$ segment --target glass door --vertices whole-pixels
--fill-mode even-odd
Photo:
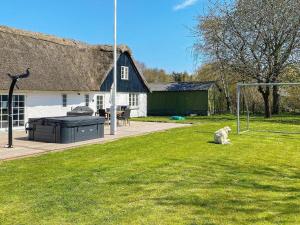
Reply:
[[[25,123],[25,96],[23,95],[14,95],[13,98],[12,106],[13,120],[13,127],[23,127]],[[8,126],[8,95],[0,95],[0,129],[7,128]]]
[[[96,104],[97,111],[100,109],[104,109],[104,95],[97,95]]]

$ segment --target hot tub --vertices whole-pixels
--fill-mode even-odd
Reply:
[[[28,139],[33,141],[37,141],[53,143],[72,143],[94,139],[103,138],[104,136],[104,124],[105,120],[103,117],[83,116],[71,117],[66,116],[64,117],[59,117],[37,118],[30,118],[26,127],[26,131],[28,132]]]

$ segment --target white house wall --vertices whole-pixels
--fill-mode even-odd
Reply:
[[[76,107],[77,106],[84,106],[84,95],[79,95],[76,93],[63,93],[67,95],[67,107],[62,107],[62,93],[48,92],[35,92],[31,93],[27,93],[25,99],[26,110],[25,108],[26,115],[25,119],[32,118],[46,117],[57,116],[65,116],[67,112]]]
[[[90,100],[89,107],[93,109],[96,113],[96,102],[97,95],[104,95],[104,109],[110,108],[111,104],[110,93],[108,92],[91,92],[87,93],[81,92],[69,92],[35,91],[27,92],[29,91],[20,92],[16,91],[14,94],[19,95],[25,95],[25,124],[28,120],[28,118],[51,117],[54,116],[65,116],[67,112],[78,106],[85,106],[85,95],[88,94],[90,95]],[[139,93],[139,106],[132,109],[131,113],[131,117],[143,117],[147,116],[147,93]],[[117,93],[117,105],[128,106],[129,104],[129,93]],[[67,94],[67,107],[62,107],[62,94]],[[8,93],[0,92],[0,94],[6,94]]]
[[[138,93],[139,99],[138,98],[139,105],[136,107],[131,107],[131,117],[146,117],[147,115],[147,94],[145,93]],[[117,105],[124,105],[128,106],[129,104],[129,93],[118,93],[117,96]]]
[[[137,107],[131,108],[131,117],[146,117],[147,115],[147,94],[145,93],[139,93],[139,97],[138,102],[139,100],[139,106]],[[117,99],[116,104],[119,105],[124,106],[128,106],[129,104],[129,93],[119,93],[121,92],[117,93]],[[98,93],[94,94],[94,111],[96,108],[96,95],[103,95],[104,97],[105,107],[103,108],[110,108],[111,104],[110,93],[108,92],[104,92],[102,93]]]

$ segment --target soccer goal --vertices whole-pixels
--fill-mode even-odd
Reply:
[[[239,134],[250,131],[265,132],[300,134],[300,83],[237,83],[237,93],[236,100],[237,104],[236,108],[237,116],[237,133]],[[264,93],[269,92],[268,97],[263,96],[262,92]],[[265,118],[269,111],[270,114],[270,118]],[[267,113],[265,109],[269,110]]]

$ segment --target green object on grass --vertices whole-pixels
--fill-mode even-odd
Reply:
[[[179,116],[173,116],[172,115],[171,120],[185,120],[185,117]]]

